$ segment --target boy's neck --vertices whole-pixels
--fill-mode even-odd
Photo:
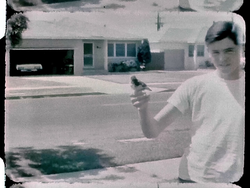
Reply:
[[[223,79],[226,80],[237,80],[241,78],[244,73],[244,71],[240,68],[237,69],[233,72],[229,74],[224,74],[218,70],[216,70],[218,76]]]

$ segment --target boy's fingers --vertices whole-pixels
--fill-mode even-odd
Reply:
[[[142,96],[131,98],[131,100],[132,104],[137,107],[144,103],[146,103],[150,100],[150,96],[148,95],[144,95]]]
[[[142,90],[138,91],[133,91],[130,96],[131,97],[137,97],[145,94],[146,93]]]
[[[147,98],[146,99],[139,101],[138,101],[134,103],[133,102],[133,106],[137,108],[138,109],[140,109],[148,104],[148,101],[151,99]]]
[[[131,101],[134,107],[135,107],[139,110],[145,108],[145,105],[146,107],[150,99],[150,95],[148,95],[144,90],[146,89],[140,85],[138,86],[131,85],[131,87],[133,90],[132,94],[130,95]]]
[[[142,95],[141,95],[137,97],[131,97],[131,102],[134,103],[138,101],[140,101],[144,100],[151,97],[149,96],[151,95],[144,94]]]

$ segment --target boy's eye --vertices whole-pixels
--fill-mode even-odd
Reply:
[[[212,54],[214,55],[218,55],[220,53],[217,51],[213,51]]]
[[[229,48],[231,49],[226,49],[225,52],[228,53],[233,53],[234,51],[234,49],[233,49]]]

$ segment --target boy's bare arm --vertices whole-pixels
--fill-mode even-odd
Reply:
[[[154,117],[151,113],[148,106],[148,103],[150,99],[150,95],[149,95],[142,91],[145,90],[140,86],[135,88],[134,87],[134,92],[131,96],[130,95],[132,104],[138,109],[141,127],[144,134],[147,138],[154,138],[158,136],[165,128],[175,121],[175,119],[179,117],[182,113],[174,106],[173,105],[168,103],[158,114]]]

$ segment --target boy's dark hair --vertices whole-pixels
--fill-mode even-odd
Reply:
[[[208,29],[205,39],[206,45],[208,45],[214,42],[219,41],[228,37],[229,38],[235,43],[233,44],[239,45],[244,43],[244,37],[241,29],[236,23],[228,21],[220,21],[218,22],[214,22],[212,26]]]

